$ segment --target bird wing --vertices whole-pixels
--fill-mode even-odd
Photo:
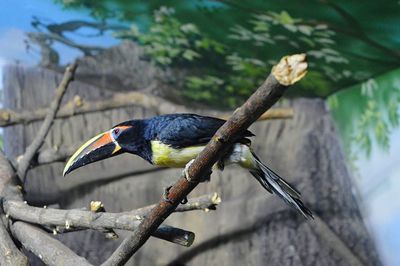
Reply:
[[[160,130],[157,135],[157,139],[166,144],[176,148],[180,148],[205,144],[211,139],[216,132],[225,122],[225,120],[216,118],[191,114],[178,114],[174,115],[160,116],[159,127]],[[249,131],[247,130],[238,136],[238,141],[243,140],[249,141],[245,138],[247,137],[255,136]]]

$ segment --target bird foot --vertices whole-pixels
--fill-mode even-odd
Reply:
[[[193,182],[193,179],[190,177],[189,172],[189,167],[193,164],[194,160],[193,158],[192,160],[187,163],[184,169],[182,174],[183,174],[188,181],[189,182]],[[199,182],[206,182],[210,181],[210,177],[212,173],[212,172],[211,168],[209,172],[208,172],[203,176],[199,179]]]
[[[190,177],[189,172],[189,167],[193,164],[194,160],[193,158],[192,160],[187,163],[182,173],[187,180],[189,182],[193,182],[193,179]],[[212,171],[212,169],[210,169],[210,171],[203,175],[198,181],[201,182],[209,182],[211,177]]]
[[[184,175],[186,179],[190,182],[192,182],[192,179],[189,174],[189,167],[193,164],[194,160],[193,158],[192,160],[191,160],[186,164],[182,174]]]
[[[170,185],[164,188],[163,196],[163,200],[171,204],[174,204],[174,200],[173,202],[172,200],[168,198],[169,192],[169,191],[172,187],[172,185]],[[179,203],[184,204],[186,204],[188,201],[187,197],[186,197]]]

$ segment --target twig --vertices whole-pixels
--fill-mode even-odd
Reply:
[[[133,231],[137,228],[141,221],[148,213],[154,205],[127,212],[115,213],[104,212],[96,213],[89,211],[79,210],[75,209],[71,210],[63,210],[57,209],[32,207],[20,201],[5,200],[3,204],[4,209],[7,214],[14,219],[42,225],[46,225],[66,227],[66,229],[73,228],[79,230],[82,228],[89,228],[102,231],[106,228],[129,230]],[[155,231],[153,236],[178,244],[189,246],[192,244],[195,235],[191,232],[168,226],[162,226]],[[211,194],[198,197],[189,200],[187,206],[182,206],[176,210],[182,212],[196,210],[214,209],[222,201],[216,192]]]
[[[47,233],[40,229],[36,227],[23,222],[17,221],[12,226],[12,234],[21,242],[24,247],[32,252],[42,260],[47,265],[91,265],[86,259],[77,255],[66,246],[59,241],[51,237]]]
[[[39,151],[31,163],[31,167],[36,167],[36,166],[48,164],[56,162],[63,162],[65,161],[76,151],[77,147],[67,147],[69,148],[64,148],[56,149],[52,148]]]
[[[209,174],[211,168],[225,153],[230,147],[235,136],[247,128],[282,96],[287,87],[300,80],[306,74],[307,64],[305,61],[305,54],[301,54],[283,58],[272,70],[271,74],[261,86],[246,102],[243,106],[236,110],[230,119],[219,129],[211,140],[190,166],[187,171],[188,177],[182,176],[180,178],[169,191],[168,197],[169,201],[161,200],[156,207],[154,207],[131,236],[127,237],[103,265],[122,265],[127,262],[132,255],[147,241],[150,236],[173,211],[177,206],[199,183],[202,177]]]
[[[91,201],[90,204],[90,210],[93,212],[97,213],[102,212],[106,212],[104,205],[101,201]],[[117,233],[112,229],[110,228],[102,228],[101,231],[105,236],[108,239],[117,239],[118,237]]]
[[[73,80],[75,72],[77,68],[77,64],[76,62],[66,68],[63,78],[56,91],[55,97],[51,103],[44,121],[39,130],[37,134],[32,142],[27,148],[22,158],[19,163],[18,171],[18,175],[22,181],[24,181],[29,167],[32,159],[42,145],[54,121],[57,112],[60,106],[62,98],[66,91],[70,82]]]
[[[37,151],[36,155],[32,158],[30,165],[30,168],[34,168],[43,165],[49,164],[57,162],[64,162],[80,147],[76,147],[70,146],[71,147],[61,148],[50,148]],[[22,159],[24,155],[19,155],[13,160],[12,161],[12,165],[16,168],[18,168],[19,163]]]
[[[217,206],[221,201],[219,194],[215,192],[210,194],[201,196],[190,199],[188,201],[186,204],[180,205],[173,211],[176,212],[184,212],[196,210],[205,210],[203,211],[215,210]],[[155,204],[134,210],[135,215],[143,218],[157,205]]]
[[[131,92],[127,93],[116,93],[110,98],[105,100],[91,101],[85,101],[78,96],[76,96],[70,101],[68,103],[61,107],[55,118],[66,118],[81,114],[103,111],[126,107],[138,106],[153,110],[154,111],[159,114],[175,113],[180,112],[191,112],[207,114],[206,111],[189,109],[184,106],[175,104],[164,99],[140,92]],[[23,123],[24,124],[42,120],[45,118],[47,111],[45,108],[38,108],[38,109],[26,111],[27,110],[18,111],[7,109],[0,109],[0,127],[10,126]],[[293,108],[277,108],[271,110],[260,118],[260,120],[271,119],[282,119],[291,118],[293,115]],[[228,118],[231,113],[222,113],[218,115],[219,112],[216,111],[211,114]]]

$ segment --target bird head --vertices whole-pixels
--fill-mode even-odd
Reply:
[[[63,176],[71,172],[76,169],[88,164],[118,155],[125,152],[135,153],[136,149],[137,149],[135,144],[138,137],[138,129],[134,121],[128,121],[115,126],[109,130],[97,135],[86,142],[71,156],[66,165],[63,172]]]

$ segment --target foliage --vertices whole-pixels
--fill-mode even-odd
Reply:
[[[129,31],[118,32],[117,36],[136,40],[143,45],[146,53],[154,63],[162,65],[180,66],[184,63],[193,63],[184,65],[188,68],[196,68],[197,76],[190,75],[187,79],[186,87],[182,94],[191,100],[213,104],[221,105],[221,96],[225,99],[224,104],[228,107],[233,107],[251,94],[251,89],[265,78],[265,71],[276,61],[260,58],[247,57],[245,52],[235,51],[220,43],[207,37],[193,23],[182,23],[174,15],[175,9],[163,6],[154,12],[153,20],[147,32],[140,32],[137,25],[133,25]],[[350,71],[343,70],[339,74],[334,68],[325,66],[328,64],[347,64],[348,60],[341,56],[333,47],[335,41],[331,38],[336,34],[321,23],[314,26],[307,25],[303,20],[291,17],[285,10],[279,13],[271,12],[260,15],[253,15],[249,21],[249,26],[234,25],[230,30],[229,39],[235,40],[247,47],[260,47],[264,49],[278,45],[283,46],[287,45],[296,48],[309,49],[308,53],[313,60],[311,64],[314,68],[312,74],[317,81],[319,77],[320,82],[314,82],[314,79],[309,79],[303,86],[308,85],[311,80],[313,87],[317,86],[318,95],[323,95],[329,93],[325,78],[327,77],[333,81],[339,80],[345,74],[350,75]],[[220,63],[204,67],[204,62],[199,60],[206,57],[217,58]],[[323,64],[318,62],[323,60]]]
[[[161,65],[169,65],[177,62],[192,61],[201,57],[201,53],[208,51],[213,51],[217,53],[223,53],[224,49],[222,45],[215,41],[204,37],[200,32],[196,25],[189,23],[184,24],[177,20],[173,15],[176,10],[164,6],[154,12],[154,21],[150,27],[148,33],[141,33],[134,23],[129,31],[121,31],[116,33],[116,37],[129,38],[133,38],[143,45],[146,53],[150,56],[150,60]]]
[[[180,88],[181,93],[190,100],[220,107],[233,107],[240,103],[265,77],[265,72],[277,59],[286,54],[301,52],[308,52],[310,69],[307,78],[288,92],[291,97],[303,96],[327,98],[339,124],[346,142],[345,147],[353,150],[362,149],[368,153],[375,144],[387,149],[389,132],[399,124],[398,103],[398,91],[389,89],[397,87],[384,81],[393,78],[390,74],[375,79],[374,77],[400,67],[400,54],[398,37],[400,33],[400,27],[393,27],[400,23],[400,5],[395,1],[384,3],[371,1],[363,3],[363,9],[358,8],[360,3],[342,0],[332,1],[287,1],[283,4],[276,0],[269,1],[257,0],[244,2],[237,0],[158,0],[150,1],[128,0],[54,0],[68,8],[81,9],[89,12],[95,19],[122,23],[132,25],[131,30],[117,33],[119,37],[134,39],[142,45],[151,61],[163,67],[184,68],[189,73],[184,88]],[[339,92],[355,84],[360,84],[350,88],[348,95]],[[350,115],[343,110],[353,110]]]
[[[181,67],[187,67],[182,61],[190,61],[192,66],[197,60],[197,66],[202,65],[208,71],[199,71],[197,76],[208,75],[216,76],[232,86],[237,87],[227,80],[238,75],[226,58],[234,54],[243,59],[257,59],[268,65],[285,54],[307,51],[310,57],[310,67],[314,77],[291,91],[292,96],[309,96],[326,97],[339,90],[400,66],[400,54],[397,37],[400,33],[400,27],[392,27],[400,23],[400,6],[394,1],[383,5],[378,2],[365,2],[361,10],[358,3],[341,0],[335,1],[288,1],[283,4],[276,0],[270,1],[256,0],[244,2],[237,0],[156,0],[150,1],[128,0],[54,0],[67,8],[82,9],[89,13],[98,20],[132,24],[134,38],[147,46],[150,59],[163,64],[174,64],[174,60],[181,61]],[[216,53],[214,48],[196,47],[191,38],[204,38],[206,46],[215,44],[226,54],[221,58],[207,53]],[[178,26],[188,24],[195,32],[182,33]],[[161,12],[164,22],[154,19],[161,10],[168,12]],[[256,82],[260,79],[256,74],[249,78]],[[232,97],[229,90],[222,87],[221,90],[229,94],[227,98]],[[174,14],[169,14],[170,9],[163,6],[174,7]],[[170,35],[173,40],[168,44],[166,35]],[[244,89],[252,90],[254,84]],[[189,41],[189,45],[179,43]],[[161,36],[157,37],[157,28]],[[171,45],[173,41],[178,47]],[[153,46],[150,41],[156,41]],[[188,50],[185,54],[181,50]]]
[[[385,150],[389,149],[389,136],[391,131],[399,126],[400,120],[400,116],[399,112],[400,108],[400,69],[399,69],[380,76],[374,79],[370,79],[345,91],[336,94],[328,99],[328,103],[336,120],[339,124],[339,128],[344,140],[344,146],[350,156],[356,158],[357,153],[364,151],[369,156],[374,145],[378,146]]]

